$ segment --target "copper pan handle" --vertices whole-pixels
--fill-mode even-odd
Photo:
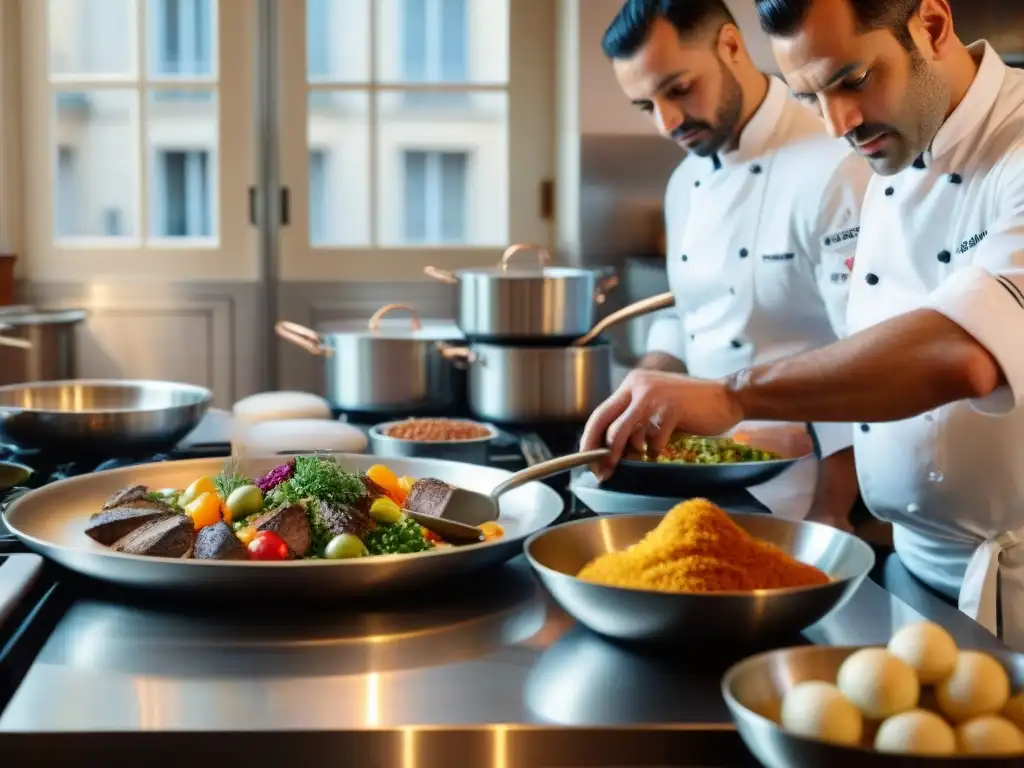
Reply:
[[[297,346],[314,355],[328,357],[333,354],[333,350],[324,343],[324,338],[311,329],[294,322],[280,321],[275,324],[275,332],[280,338]]]
[[[384,305],[369,318],[368,327],[370,331],[375,333],[379,331],[380,323],[384,316],[393,311],[401,309],[409,312],[411,316],[411,326],[414,331],[419,331],[421,328],[421,323],[417,311],[412,307],[408,305],[397,303]]]
[[[594,299],[595,303],[599,305],[604,304],[607,298],[607,293],[616,288],[620,284],[620,280],[618,276],[613,274],[605,277],[599,281],[595,290]]]
[[[645,315],[655,311],[673,306],[676,302],[673,292],[667,292],[636,302],[612,313],[600,321],[589,331],[571,343],[575,346],[585,346],[595,339],[608,328],[639,316]]]
[[[437,281],[452,285],[456,285],[460,283],[459,278],[454,275],[451,271],[431,266],[426,266],[423,270],[425,275]]]
[[[542,266],[551,263],[551,255],[544,247],[537,244],[523,243],[511,245],[503,254],[500,260],[499,265],[503,271],[507,271],[510,259],[517,253],[524,251],[535,251],[539,262]]]
[[[477,361],[477,357],[473,351],[467,347],[459,347],[453,346],[444,342],[437,341],[434,346],[444,359],[460,370],[465,370],[472,364]]]

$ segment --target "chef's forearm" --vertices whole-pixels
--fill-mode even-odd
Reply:
[[[746,419],[767,419],[789,421],[825,421],[881,422],[905,419],[954,401],[989,396],[1004,380],[996,360],[969,334],[945,316],[933,310],[918,310],[899,316],[823,348],[729,375],[724,384]]]

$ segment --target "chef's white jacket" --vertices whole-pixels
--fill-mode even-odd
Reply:
[[[674,309],[661,313],[649,330],[647,349],[668,353],[685,362],[691,376],[716,379],[751,365],[764,363],[829,344],[844,334],[850,270],[859,234],[862,201],[872,173],[869,166],[846,142],[829,138],[818,116],[793,98],[784,82],[771,76],[766,98],[743,130],[735,150],[710,159],[688,154],[670,178],[665,200],[668,281],[677,301]],[[848,424],[814,424],[813,432],[823,458],[852,445],[852,427]]]
[[[913,166],[894,176],[872,178],[864,206],[863,220],[851,281],[847,327],[852,333],[916,308],[933,308],[957,323],[988,349],[1003,369],[1009,384],[984,401],[955,403],[900,422],[858,425],[855,430],[855,452],[862,495],[874,515],[894,523],[894,546],[907,568],[926,583],[960,602],[960,607],[994,632],[1001,611],[1004,642],[1024,651],[1024,545],[1024,449],[1024,245],[1024,72],[1006,67],[984,41],[970,46],[981,67],[965,98],[942,126],[929,149]]]

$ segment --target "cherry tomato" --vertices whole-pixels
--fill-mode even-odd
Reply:
[[[278,534],[271,531],[260,531],[251,540],[247,548],[251,560],[280,561],[288,559],[289,555],[288,546]]]

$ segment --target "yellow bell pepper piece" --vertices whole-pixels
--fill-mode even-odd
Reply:
[[[485,540],[500,538],[504,535],[504,531],[501,525],[494,521],[486,521],[479,526],[485,537]]]
[[[221,521],[221,501],[215,492],[205,492],[185,507],[185,512],[192,520],[196,530]]]

